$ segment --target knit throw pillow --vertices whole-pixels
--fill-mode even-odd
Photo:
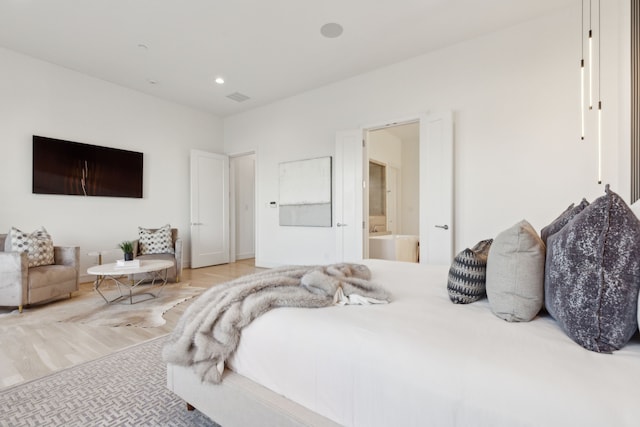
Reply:
[[[143,255],[165,253],[169,253],[171,254],[175,253],[173,245],[171,226],[168,224],[156,230],[139,227],[139,254]]]
[[[28,267],[34,267],[54,264],[54,247],[51,237],[43,226],[29,234],[22,231],[12,226],[5,244],[5,250],[13,252],[26,252],[28,260]]]
[[[468,248],[458,254],[454,259],[450,268],[448,277],[447,288],[451,302],[458,304],[468,304],[479,300],[486,296],[486,267],[489,250],[493,239],[490,239],[481,241],[472,248]]]

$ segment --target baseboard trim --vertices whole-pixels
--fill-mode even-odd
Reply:
[[[255,253],[253,252],[251,253],[237,254],[236,256],[236,260],[241,260],[255,258]]]

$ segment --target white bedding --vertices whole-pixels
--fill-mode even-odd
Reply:
[[[446,290],[447,268],[378,260],[366,260],[373,273],[373,280],[383,285],[394,295],[392,304],[361,306],[337,306],[319,309],[279,308],[262,315],[244,330],[237,352],[227,363],[233,370],[312,410],[346,426],[525,426],[639,426],[640,414],[634,409],[640,404],[640,340],[637,334],[627,346],[611,355],[589,352],[570,340],[549,316],[543,315],[528,323],[508,323],[492,315],[486,300],[468,305],[457,305],[450,302]]]

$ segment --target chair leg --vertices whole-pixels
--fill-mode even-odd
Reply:
[[[22,313],[23,309],[23,305],[19,305],[18,307],[19,313]]]

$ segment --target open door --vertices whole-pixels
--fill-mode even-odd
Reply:
[[[191,266],[193,268],[229,263],[229,158],[224,155],[195,150],[191,150],[190,168],[191,186]]]
[[[428,114],[420,123],[420,261],[429,264],[450,265],[453,255],[453,244],[454,218],[453,213],[454,201],[453,194],[454,190],[453,179],[453,118],[451,112]]]

